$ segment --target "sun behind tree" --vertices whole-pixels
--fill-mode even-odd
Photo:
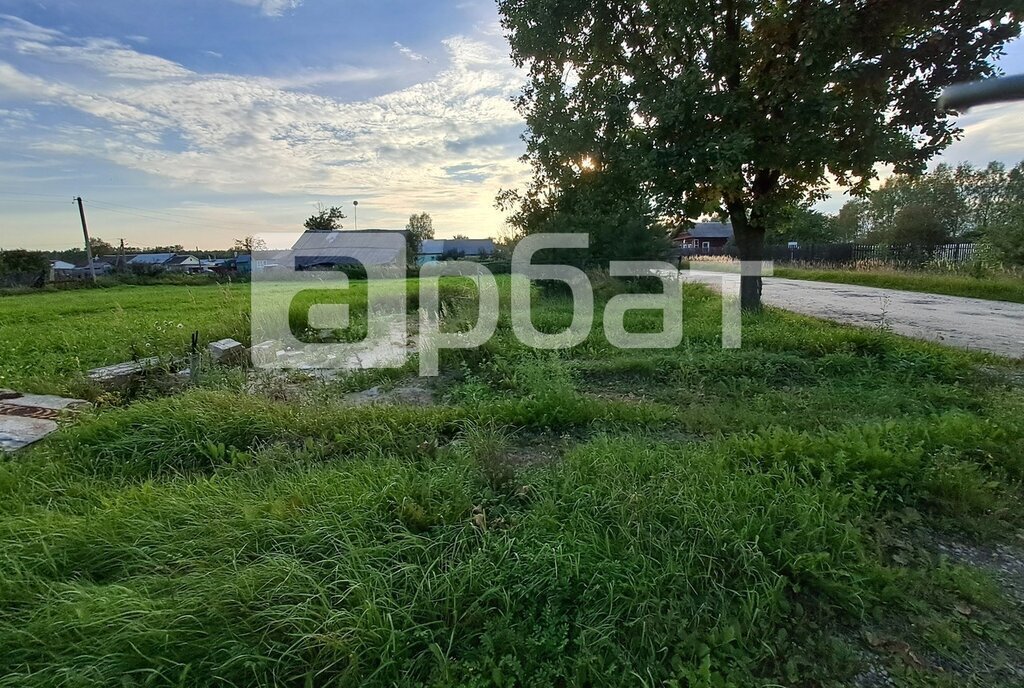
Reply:
[[[912,1],[756,0],[679,1],[499,0],[499,8],[517,66],[528,69],[530,80],[518,104],[529,125],[528,157],[536,172],[531,190],[515,200],[518,212],[587,214],[596,204],[565,202],[600,186],[595,180],[607,176],[618,199],[655,208],[660,216],[691,219],[713,214],[731,218],[740,259],[762,261],[766,231],[786,208],[824,197],[830,179],[856,192],[866,192],[879,163],[892,164],[898,173],[919,170],[960,134],[953,119],[938,109],[940,90],[948,84],[993,76],[1004,44],[1020,35],[1022,12],[1018,0],[916,0]],[[760,277],[743,277],[742,300],[747,309],[760,309]],[[597,168],[578,174],[578,161],[585,158]]]

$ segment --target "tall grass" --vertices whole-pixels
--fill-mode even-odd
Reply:
[[[910,270],[881,267],[874,267],[865,270],[782,267],[776,267],[774,273],[775,277],[860,285],[881,288],[1020,303],[1024,303],[1024,278],[1019,271],[1000,272],[984,271],[976,275],[944,270]]]
[[[983,658],[1014,652],[1024,636],[982,574],[933,557],[920,533],[950,531],[961,538],[1004,537],[1020,527],[1019,484],[1024,475],[1024,404],[1014,380],[1020,369],[976,355],[771,311],[749,321],[740,352],[720,349],[718,297],[687,285],[685,343],[668,351],[621,351],[607,344],[599,318],[589,339],[568,352],[535,352],[514,341],[505,303],[497,337],[481,350],[445,353],[437,407],[350,407],[325,395],[301,402],[275,401],[227,384],[96,412],[29,452],[0,462],[0,686],[38,686],[115,684],[281,686],[638,686],[849,685],[866,655],[890,668],[897,685],[941,684],[931,666],[874,654],[864,631],[892,633],[918,657],[943,657],[958,682],[1000,686],[1005,677]],[[541,296],[535,325],[554,330],[572,315],[566,299]],[[631,331],[659,328],[656,314],[641,310],[628,316]],[[910,542],[903,524],[921,528]]]

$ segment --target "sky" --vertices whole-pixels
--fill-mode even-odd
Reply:
[[[180,244],[190,249],[228,248],[235,238],[258,233],[296,231],[318,202],[347,208],[346,228],[354,228],[353,201],[358,201],[358,228],[402,228],[411,213],[430,212],[438,235],[497,236],[505,220],[493,203],[500,189],[525,186],[530,170],[522,163],[524,123],[511,104],[526,76],[511,63],[492,0],[0,0],[0,248],[57,249],[81,244],[81,228],[72,196],[83,196],[91,235],[136,246]],[[967,135],[943,154],[942,161],[984,163],[997,158],[1011,165],[1024,157],[1024,104],[981,108],[961,118]],[[1024,72],[1024,43],[1011,44],[1001,65],[1009,73]],[[844,199],[837,197],[821,205],[835,211]]]

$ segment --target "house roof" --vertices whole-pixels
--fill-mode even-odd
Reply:
[[[704,239],[720,238],[729,239],[733,238],[733,229],[730,223],[712,222],[697,222],[692,229],[683,232],[680,236]]]
[[[127,263],[131,261],[138,254],[126,254],[123,256],[117,254],[100,256],[95,259],[97,262],[101,262],[112,265],[117,265],[118,261],[123,258],[124,262]]]
[[[170,260],[166,261],[166,265],[180,265],[192,261],[199,261],[196,257],[192,255],[174,255]]]
[[[52,268],[58,270],[68,270],[73,269],[76,267],[74,264],[64,261],[56,260],[51,262]]]
[[[379,232],[372,231],[360,232],[341,231],[327,232],[306,231],[295,243],[292,250],[295,255],[295,264],[298,269],[316,266],[361,264],[366,265],[380,265],[397,264],[401,253],[405,246],[404,238],[396,244],[395,234],[403,234],[399,231]]]
[[[81,266],[74,266],[74,270],[85,272],[93,272],[91,271],[104,272],[111,271],[115,268],[111,264],[102,262],[94,259],[92,265],[93,270],[91,270],[88,262]]]
[[[142,264],[159,265],[163,265],[175,257],[175,254],[169,253],[154,253],[152,254],[140,254],[131,259],[129,262],[136,265]]]

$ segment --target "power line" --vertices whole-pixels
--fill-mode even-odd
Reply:
[[[67,197],[59,195],[51,194],[38,194],[26,192],[22,192],[4,191],[0,190],[0,194],[4,195],[25,196],[33,196],[31,197],[62,199]]]
[[[193,216],[152,209],[148,209],[101,201],[90,198],[89,201],[92,205],[97,206],[107,211],[129,215],[134,215],[146,219],[183,224],[190,224],[206,228],[213,226],[229,228],[246,229],[251,229],[252,225],[222,222],[213,220],[206,222],[199,220]]]
[[[217,227],[241,229],[251,229],[251,225],[237,225],[216,221],[204,222],[193,219],[189,220],[166,217],[150,214],[146,211],[142,212],[137,212],[133,210],[123,210],[116,208],[111,208],[100,202],[89,199],[91,204],[96,208],[103,211],[113,213],[136,217],[153,221],[182,225],[189,225],[209,229],[212,227]]]
[[[5,198],[0,200],[0,204],[18,203],[38,205],[42,204],[57,205],[66,205],[67,201],[32,199]]]
[[[175,220],[183,224],[190,224],[207,228],[213,225],[230,228],[249,229],[251,225],[237,223],[217,221],[204,222],[192,216],[170,211],[132,206],[100,200],[90,197],[88,200],[91,205],[98,206],[110,212],[117,212],[130,215],[135,215],[142,218],[167,222]],[[7,196],[17,196],[21,198],[4,199],[0,202],[9,203],[38,203],[64,204],[65,200],[35,200],[39,199],[64,199],[64,197],[51,194],[39,194],[23,192],[0,191],[0,194]]]
[[[106,207],[99,202],[90,199],[90,203],[95,207],[102,211],[145,219],[174,224],[187,224],[205,228],[210,228],[211,224],[184,220],[180,220],[137,212]]]
[[[163,215],[191,220],[196,220],[194,216],[163,210],[147,208],[141,208],[107,201],[97,200],[90,198],[90,203],[95,203],[116,208],[120,208],[148,213]]]

